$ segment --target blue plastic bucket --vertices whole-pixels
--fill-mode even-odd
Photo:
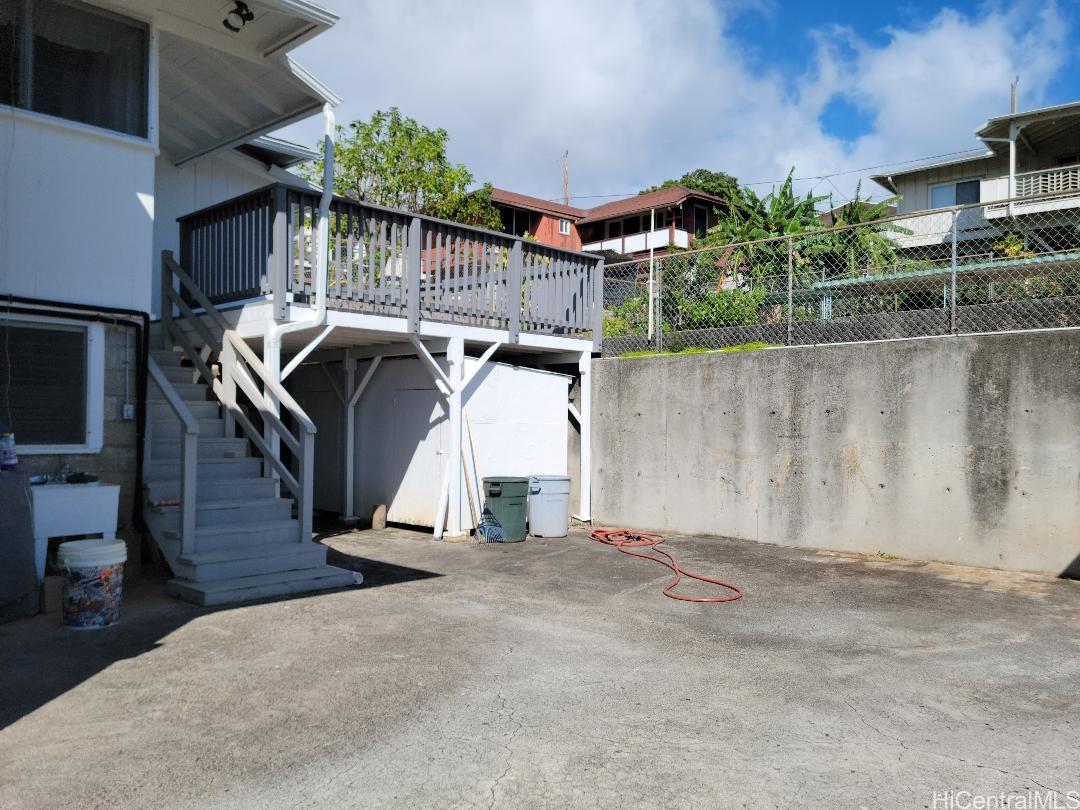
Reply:
[[[60,545],[57,554],[58,563],[63,570],[62,612],[64,625],[74,629],[96,629],[110,626],[118,622],[123,583],[123,570],[126,559],[126,546],[121,540],[72,540]]]

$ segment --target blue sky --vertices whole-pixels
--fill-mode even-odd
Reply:
[[[878,3],[837,0],[828,3],[749,0],[458,0],[339,0],[340,23],[293,55],[346,99],[337,115],[343,123],[395,105],[422,123],[449,131],[451,157],[466,164],[478,180],[545,198],[557,198],[561,189],[560,155],[570,150],[571,193],[583,208],[699,167],[727,171],[746,183],[779,179],[794,166],[803,191],[849,196],[859,181],[878,198],[885,194],[856,169],[979,147],[972,133],[986,118],[1008,112],[1010,79],[1019,72],[1022,109],[1080,99],[1079,4],[1073,0],[1018,0]],[[288,129],[285,136],[314,143],[321,127],[316,119]]]

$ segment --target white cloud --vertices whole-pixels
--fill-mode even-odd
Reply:
[[[721,7],[706,0],[536,0],[532,2],[423,0],[364,0],[339,9],[343,18],[335,28],[299,50],[295,56],[346,99],[338,119],[367,118],[374,110],[395,105],[425,124],[449,130],[451,158],[466,163],[479,180],[544,197],[557,197],[561,187],[560,155],[570,149],[572,195],[626,192],[700,166],[725,170],[746,181],[784,176],[792,165],[805,176],[978,146],[971,133],[987,116],[1007,112],[1009,81],[1021,73],[1024,107],[1036,105],[1068,52],[1066,26],[1055,7],[991,10],[973,17],[945,9],[917,29],[890,29],[884,44],[872,45],[845,28],[805,32],[810,64],[802,76],[763,69],[743,57],[750,49],[726,32],[734,4]],[[848,144],[824,131],[818,118],[834,97],[859,106],[872,122],[872,131]],[[313,142],[319,126],[311,121],[285,134]],[[848,194],[860,176],[848,175],[833,181]],[[581,206],[603,201],[581,199]]]

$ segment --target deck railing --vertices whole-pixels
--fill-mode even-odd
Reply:
[[[512,342],[520,332],[591,336],[598,348],[602,310],[603,259],[595,256],[558,249],[505,234],[336,197],[330,205],[327,303],[330,308],[407,318],[411,330],[418,331],[420,320],[451,322],[509,330]],[[318,194],[279,185],[270,186],[180,218],[180,263],[214,304],[263,296],[273,298],[276,317],[285,318],[287,301],[313,300],[318,250]]]
[[[1029,172],[1016,175],[1016,197],[1031,197],[1052,194],[1070,193],[1080,191],[1080,164]]]

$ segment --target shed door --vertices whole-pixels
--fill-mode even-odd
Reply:
[[[389,480],[398,482],[388,506],[387,517],[389,521],[421,526],[433,526],[436,508],[448,446],[447,417],[441,398],[434,389],[400,389],[395,392],[394,403],[392,449],[383,463],[388,464]]]

